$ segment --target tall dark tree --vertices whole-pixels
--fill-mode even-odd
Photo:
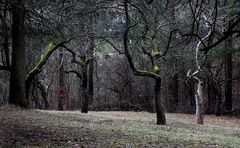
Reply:
[[[14,104],[23,107],[28,107],[28,100],[26,99],[25,84],[26,70],[25,59],[25,50],[26,52],[25,45],[25,25],[24,27],[25,13],[24,0],[15,0],[17,1],[12,1],[12,59],[11,66],[10,85],[9,104]]]
[[[76,75],[81,81],[80,91],[81,95],[81,112],[84,113],[88,113],[89,105],[89,98],[88,91],[89,93],[88,86],[89,81],[88,76],[88,67],[89,63],[95,58],[93,56],[87,57],[84,55],[83,57],[82,55],[80,59],[77,58],[75,51],[65,46],[64,47],[65,49],[72,54],[72,63],[74,63],[80,66],[81,66],[81,73],[75,70],[67,70],[64,72],[68,73],[72,73],[76,74]]]

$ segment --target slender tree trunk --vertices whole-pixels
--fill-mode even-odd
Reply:
[[[224,107],[227,112],[232,110],[232,46],[232,35],[230,35],[225,41],[225,91],[225,102]],[[227,22],[226,18],[225,18],[222,20],[226,23],[225,27],[228,28],[231,26],[231,21]],[[223,4],[225,7],[229,7],[230,5],[229,1],[228,0],[224,0],[223,3]]]
[[[10,64],[9,49],[9,39],[8,32],[7,17],[7,1],[5,1],[4,6],[3,19],[2,17],[3,27],[3,41],[4,39],[3,44],[3,46],[5,58],[5,61],[2,63],[5,65],[9,68],[10,68]],[[3,57],[2,59],[4,59]]]
[[[33,83],[31,88],[32,96],[32,100],[36,101],[35,102],[35,108],[38,109],[42,109],[42,106],[39,95],[39,91],[37,87],[38,83],[37,85],[38,81],[38,77],[36,77],[33,79]]]
[[[179,100],[178,102],[178,76],[177,74],[170,80],[169,85],[169,96],[168,100],[170,104],[169,105],[170,108],[171,106],[170,111],[175,112],[177,108]]]
[[[91,60],[88,67],[88,89],[89,103],[90,105],[93,101],[94,85],[93,86],[94,81],[93,83],[94,69],[94,60]],[[89,32],[92,34],[90,38],[90,39],[89,56],[92,57],[94,56],[95,48],[95,38],[94,29],[95,31],[94,24],[94,15],[90,14],[89,15],[89,20],[90,28]],[[89,4],[92,5],[94,5],[90,3],[92,2],[89,1]]]
[[[211,101],[213,97],[212,95],[211,88],[211,83],[209,78],[207,78],[207,94],[208,98],[207,103],[207,111],[209,112],[211,107],[211,103],[212,105]]]
[[[203,124],[203,112],[202,114],[203,109],[203,105],[199,96],[199,95],[196,94],[195,96],[196,104],[196,114],[197,124]]]
[[[204,112],[203,101],[203,94],[202,81],[198,78],[197,77],[198,82],[197,87],[197,94],[195,95],[196,105],[196,116],[197,124],[203,124],[203,116]]]
[[[226,50],[225,59],[225,107],[226,111],[231,111],[232,109],[232,53],[231,53],[232,51],[230,50],[232,46],[231,39],[232,38],[230,38],[226,40],[226,45],[225,45]]]
[[[84,113],[88,113],[88,107],[89,101],[87,91],[87,84],[88,86],[87,80],[88,82],[87,77],[87,66],[82,66],[82,74],[83,78],[81,87],[82,93],[82,101],[81,106],[82,104],[81,108],[81,112]]]
[[[78,98],[80,99],[76,100],[76,103],[74,103],[74,107],[78,108],[76,109],[81,109],[82,103],[82,80],[77,80],[79,81],[78,90]],[[79,71],[80,71],[80,70],[79,69]]]
[[[23,0],[17,0],[12,2],[12,60],[10,80],[10,86],[9,103],[12,104],[23,107],[28,107],[29,103],[27,99],[26,100],[25,89],[25,79],[26,75],[25,58],[25,42],[24,37],[25,39],[24,26],[25,10],[23,2]]]
[[[94,87],[93,83],[94,83],[93,79],[94,73],[94,60],[93,60],[89,63],[88,76],[88,89],[89,103],[92,103],[93,101],[93,95]],[[95,45],[95,41],[94,37],[92,37],[90,43],[90,49],[89,53],[90,51],[90,56],[94,56]]]
[[[175,73],[171,79],[170,78],[169,85],[169,98],[167,98],[169,103],[169,107],[170,111],[175,112],[177,108],[178,104],[178,95],[179,97],[178,90],[178,73]],[[169,30],[172,31],[176,29],[177,28],[176,26],[175,9],[176,1],[174,0],[169,0],[168,7],[170,15],[171,23],[169,26]],[[171,42],[170,46],[175,46],[176,42],[176,36],[177,32],[173,32],[171,38]],[[178,71],[178,69],[180,69],[178,64],[175,64],[174,65],[175,68],[172,70]],[[173,55],[174,60],[176,60],[176,63],[178,63],[178,59]],[[177,49],[173,49],[173,52],[178,52]],[[172,64],[171,66],[173,66]]]
[[[94,61],[91,61],[89,64],[89,72],[88,77],[89,75],[88,88],[89,101],[91,105],[93,102],[93,97],[94,93],[93,95],[94,88],[93,81],[94,83],[93,79],[94,65]]]
[[[37,82],[37,85],[41,92],[41,95],[43,99],[44,103],[45,109],[49,109],[50,105],[49,106],[49,102],[47,98],[48,96],[47,89],[39,82]]]
[[[161,98],[161,78],[157,78],[159,79],[155,79],[155,103],[157,118],[157,125],[164,125],[166,124],[166,120],[163,107],[162,106],[160,96]]]
[[[63,61],[63,54],[61,49],[59,56],[59,58],[60,62],[59,60],[60,65],[59,74],[59,85],[60,91],[58,95],[59,95],[58,102],[58,110],[62,110],[64,109],[63,105],[64,107],[65,92],[65,73]]]

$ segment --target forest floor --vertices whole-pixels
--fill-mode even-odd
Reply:
[[[218,147],[240,147],[240,119],[229,117],[225,117],[205,116],[205,125],[196,125],[194,115],[176,114],[166,114],[167,120],[167,125],[161,126],[154,125],[156,124],[155,114],[144,112],[90,112],[87,114],[83,114],[78,111],[56,111],[34,110],[24,110],[13,107],[0,107],[0,147],[83,147],[127,147],[131,148],[136,147],[207,147],[211,148]]]

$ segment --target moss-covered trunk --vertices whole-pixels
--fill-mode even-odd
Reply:
[[[157,125],[164,125],[166,124],[166,120],[163,107],[162,106],[160,96],[161,98],[161,78],[157,78],[159,79],[155,79],[155,105],[156,109],[157,121]]]
[[[12,62],[11,66],[12,66],[10,78],[10,86],[9,103],[12,104],[23,107],[28,107],[28,101],[26,98],[25,93],[25,83],[24,83],[26,75],[25,58],[25,43],[24,39],[25,35],[24,30],[24,25],[25,11],[23,3],[23,0],[16,0],[18,1],[13,1],[12,6]]]

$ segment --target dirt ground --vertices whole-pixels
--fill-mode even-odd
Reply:
[[[80,147],[115,147],[124,147],[128,148],[141,147],[205,147],[213,148],[218,147],[240,147],[240,119],[232,117],[225,117],[205,116],[205,125],[196,125],[194,115],[176,114],[166,114],[167,120],[167,125],[161,126],[157,126],[156,124],[155,114],[144,112],[90,112],[87,114],[83,114],[78,111],[56,111],[34,110],[24,110],[14,107],[0,107],[0,147],[73,147],[77,148]]]

